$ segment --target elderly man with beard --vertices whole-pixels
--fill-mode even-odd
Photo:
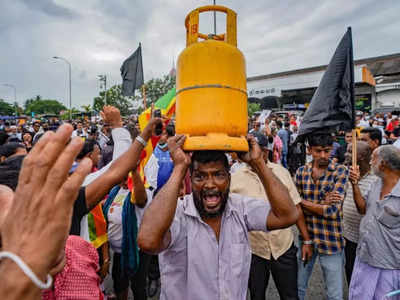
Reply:
[[[385,296],[392,291],[400,289],[400,171],[400,150],[390,144],[378,148],[372,153],[371,165],[373,173],[379,177],[372,187],[374,187],[367,197],[363,197],[359,191],[354,194],[355,203],[359,212],[365,215],[361,221],[359,241],[357,251],[357,255],[351,280],[349,298],[350,300],[367,299],[386,299]],[[350,178],[353,185],[357,184],[360,178],[360,171],[351,169]],[[400,299],[399,296],[392,299]]]
[[[160,260],[162,287],[160,299],[189,299],[193,300],[232,299],[245,300],[251,259],[248,232],[254,230],[265,231],[288,227],[296,222],[298,214],[286,188],[265,164],[261,151],[254,137],[249,136],[250,151],[240,156],[243,161],[250,164],[262,182],[271,204],[261,199],[248,199],[241,195],[229,193],[230,182],[229,163],[223,151],[195,151],[191,157],[181,149],[185,136],[177,135],[168,141],[174,168],[170,178],[153,200],[145,212],[139,232],[138,243],[141,249],[154,253],[161,253]],[[186,196],[182,201],[178,201],[180,186],[190,165],[192,194]]]
[[[300,195],[302,199],[301,205],[305,216],[307,228],[311,241],[304,241],[299,237],[300,247],[304,244],[310,244],[314,246],[314,251],[310,261],[305,261],[300,250],[298,253],[298,292],[300,300],[305,298],[308,282],[311,275],[315,261],[318,257],[323,273],[324,280],[327,288],[327,296],[328,300],[343,300],[343,278],[344,250],[345,242],[343,237],[342,210],[342,204],[344,197],[348,174],[347,167],[335,163],[329,159],[332,148],[333,140],[332,135],[321,133],[319,134],[315,133],[308,137],[309,148],[313,161],[299,168],[296,173],[295,178],[295,182]]]

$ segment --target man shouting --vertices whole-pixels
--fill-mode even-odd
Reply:
[[[241,155],[241,160],[249,164],[255,171],[263,185],[270,202],[268,203],[261,199],[251,199],[229,192],[231,180],[228,161],[223,151],[196,151],[191,157],[181,149],[185,139],[181,134],[169,139],[168,145],[174,164],[174,169],[168,181],[159,192],[145,212],[139,232],[138,243],[142,250],[153,253],[160,253],[161,291],[161,300],[172,299],[234,299],[245,300],[251,260],[248,231],[266,231],[288,227],[296,222],[298,214],[286,188],[265,164],[260,147],[254,137],[248,136],[250,151]],[[188,168],[191,174],[192,194],[186,196],[183,201],[178,200],[179,190]]]

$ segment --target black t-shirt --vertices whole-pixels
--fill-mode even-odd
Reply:
[[[85,191],[85,187],[81,187],[77,198],[75,201],[73,210],[72,221],[69,235],[80,235],[80,231],[81,227],[80,224],[82,219],[85,215],[89,213],[86,203]]]

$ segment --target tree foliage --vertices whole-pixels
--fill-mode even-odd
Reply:
[[[9,104],[11,103],[6,102],[2,99],[0,99],[0,115],[13,115],[13,114],[15,111],[13,105]]]
[[[116,85],[107,90],[107,94],[102,90],[98,96],[94,98],[93,109],[100,112],[105,104],[105,96],[107,95],[107,104],[115,106],[120,110],[122,115],[129,115],[134,111],[137,113],[139,113],[144,109],[140,107],[134,109],[133,103],[138,101],[141,107],[143,100],[143,91],[141,88],[134,97],[126,97],[122,95],[121,85]],[[148,107],[175,86],[175,77],[169,76],[165,76],[162,78],[154,78],[150,80],[145,83],[146,95],[146,102]]]
[[[154,78],[150,80],[145,83],[146,95],[146,100],[147,106],[149,106],[156,101],[162,96],[175,86],[176,82],[176,78],[172,76],[167,75],[162,78]],[[142,90],[140,91],[141,97],[139,98],[143,99],[143,95]]]
[[[248,114],[250,118],[255,112],[256,112],[260,110],[260,104],[258,103],[252,103],[248,102]]]
[[[57,115],[62,111],[67,109],[63,104],[56,100],[50,99],[42,99],[40,95],[39,95],[34,98],[26,100],[25,105],[25,114],[31,114],[32,112],[36,114],[57,114]]]
[[[105,90],[100,92],[99,96],[94,98],[93,109],[97,111],[101,111],[106,103],[106,99],[108,105],[112,105],[118,108],[122,115],[126,115],[131,114],[133,97],[126,97],[122,95],[121,85],[115,85],[108,89],[106,94]]]

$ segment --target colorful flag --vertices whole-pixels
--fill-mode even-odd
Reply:
[[[171,119],[175,113],[176,99],[176,90],[177,89],[173,88],[160,98],[154,103],[154,109],[160,109],[162,116]],[[152,153],[158,142],[160,138],[156,136],[152,136],[146,147],[142,151],[140,158],[139,172],[143,181],[144,181],[145,187],[149,187],[144,174],[144,168],[150,158]],[[139,117],[139,121],[140,129],[142,130],[146,127],[148,123],[151,118],[152,108],[147,108]],[[132,192],[131,195],[131,202],[135,203],[133,188],[133,183],[131,179],[128,179],[128,186]]]
[[[92,244],[96,249],[98,248],[106,242],[107,242],[108,238],[107,233],[107,224],[104,217],[101,203],[98,204],[98,205],[89,212],[87,216],[88,222],[89,235],[89,239]]]

